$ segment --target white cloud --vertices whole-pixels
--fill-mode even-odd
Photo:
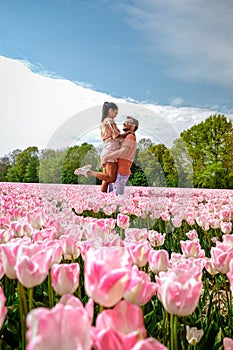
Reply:
[[[18,148],[22,150],[30,146],[37,146],[40,150],[52,146],[58,148],[71,146],[78,142],[83,141],[97,143],[101,142],[99,132],[102,105],[104,101],[115,101],[119,106],[118,122],[120,127],[126,115],[131,114],[139,118],[140,127],[137,133],[139,137],[150,137],[171,145],[171,141],[178,136],[179,132],[208,117],[214,111],[195,108],[181,108],[138,103],[129,99],[117,99],[110,96],[75,84],[71,81],[46,77],[33,72],[29,69],[30,65],[19,61],[0,56],[0,94],[1,98],[0,111],[1,124],[0,157]]]
[[[178,97],[174,98],[169,100],[171,101],[169,101],[172,107],[173,106],[177,107],[183,104],[184,100],[182,98]]]
[[[233,2],[230,0],[219,1],[219,0],[147,0],[133,0],[130,5],[121,4],[121,9],[125,12],[128,23],[131,26],[143,37],[145,45],[143,49],[153,55],[152,59],[157,61],[161,66],[166,67],[167,75],[171,75],[176,78],[188,82],[203,82],[219,84],[223,86],[232,86],[233,82],[233,23],[232,19],[233,15]]]

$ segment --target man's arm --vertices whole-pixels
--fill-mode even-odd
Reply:
[[[106,163],[107,160],[111,158],[111,159],[114,158],[126,158],[127,160],[127,155],[130,148],[129,146],[124,146],[124,144],[121,148],[106,155],[102,157],[102,162],[103,164]]]

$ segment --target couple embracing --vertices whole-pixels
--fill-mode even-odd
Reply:
[[[124,190],[129,177],[131,173],[130,169],[136,153],[136,139],[135,132],[138,128],[138,120],[128,115],[123,125],[123,133],[121,133],[116,124],[115,119],[118,113],[118,106],[112,102],[105,102],[102,111],[102,118],[100,127],[101,137],[103,141],[103,149],[101,155],[101,163],[103,168],[103,172],[98,172],[91,170],[91,165],[87,165],[74,171],[75,175],[93,176],[102,181],[101,188],[101,192],[115,191],[116,195],[120,195],[124,194]],[[111,187],[113,182],[113,188]]]

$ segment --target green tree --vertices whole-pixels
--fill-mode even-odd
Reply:
[[[149,149],[149,146],[150,148],[153,144],[150,138],[143,138],[141,139],[140,139],[137,145],[137,149],[140,151],[143,151]]]
[[[17,150],[13,150],[9,155],[10,163],[10,165],[7,170],[6,175],[6,181],[11,182],[19,182],[20,180],[18,175],[17,166],[17,159],[18,155],[22,152],[20,149],[15,149]]]
[[[14,164],[13,166],[11,166],[7,169],[6,180],[6,181],[11,182],[18,182],[20,181],[18,176],[17,169],[17,168]]]
[[[155,145],[150,143],[148,143],[149,148],[143,147],[138,152],[137,158],[147,178],[148,186],[163,187],[167,186],[172,187],[177,186],[178,182],[178,176],[176,167],[172,156],[170,152],[164,144],[159,144]]]
[[[30,157],[25,169],[24,180],[25,182],[30,183],[38,183],[39,181],[39,171],[40,161],[38,156],[37,155],[33,155],[35,156]]]
[[[96,184],[96,178],[92,177],[86,178],[82,176],[78,176],[74,175],[74,170],[78,167],[83,166],[87,164],[91,164],[93,169],[99,170],[100,166],[100,158],[98,155],[96,150],[93,145],[86,143],[81,144],[83,145],[78,146],[70,147],[67,152],[64,161],[62,171],[62,183],[69,183],[76,184],[80,183],[85,184]]]
[[[36,146],[32,146],[27,148],[23,151],[18,154],[16,158],[16,169],[19,181],[20,182],[38,182],[39,180],[38,172],[39,168],[39,152],[37,147]]]
[[[148,184],[148,186],[157,186],[155,187],[165,186],[165,178],[163,169],[161,165],[158,160],[158,159],[153,151],[155,151],[155,146],[152,146],[148,149],[144,148],[144,150],[140,151],[138,151],[138,161],[146,176]]]
[[[166,148],[165,148],[163,153],[161,163],[163,168],[164,174],[166,181],[166,186],[171,187],[178,187],[179,181],[179,175],[178,170],[175,163],[174,158],[170,150]]]
[[[44,183],[52,183],[57,184],[62,183],[62,172],[64,161],[66,155],[67,149],[60,149],[56,150],[50,149],[46,149],[42,151],[42,153],[40,162],[39,175],[39,182]]]
[[[227,118],[223,115],[212,115],[200,124],[195,125],[188,130],[181,132],[181,138],[186,144],[192,164],[194,177],[194,187],[209,188],[225,188],[227,181],[227,175],[224,168],[224,162],[226,157],[227,147],[226,136],[232,126],[231,122],[227,121]]]
[[[175,187],[187,188],[191,188],[194,186],[193,183],[193,166],[192,159],[191,159],[186,145],[184,141],[180,138],[179,138],[174,141],[173,146],[170,150],[169,153],[168,158],[165,152],[164,158],[164,162],[165,172],[168,165],[169,167],[171,163],[169,158],[172,156],[173,162],[173,166],[174,166],[176,170],[175,172],[173,168],[173,174],[174,176],[172,180],[176,185]]]
[[[148,183],[146,175],[140,166],[133,162],[132,166],[131,167],[131,174],[128,181],[132,186],[148,186]]]
[[[40,160],[39,159],[39,152],[37,147],[34,146],[26,148],[24,151],[17,150],[13,151],[10,156],[12,164],[8,167],[6,176],[6,180],[12,182],[30,182],[37,183],[39,180],[38,173]]]
[[[9,156],[4,156],[0,158],[0,182],[4,182],[7,181],[7,172],[11,165],[11,161]]]
[[[226,150],[225,155],[223,159],[223,165],[225,172],[226,175],[227,173],[226,180],[226,188],[232,189],[233,187],[233,128],[231,128],[225,135]]]

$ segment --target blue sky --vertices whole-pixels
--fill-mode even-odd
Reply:
[[[0,55],[29,62],[34,71],[49,75],[71,80],[100,92],[108,93],[116,97],[128,97],[138,101],[145,101],[159,104],[185,107],[189,106],[215,109],[223,113],[233,113],[233,4],[232,0],[134,0],[130,1],[112,0],[39,0],[0,0]]]

